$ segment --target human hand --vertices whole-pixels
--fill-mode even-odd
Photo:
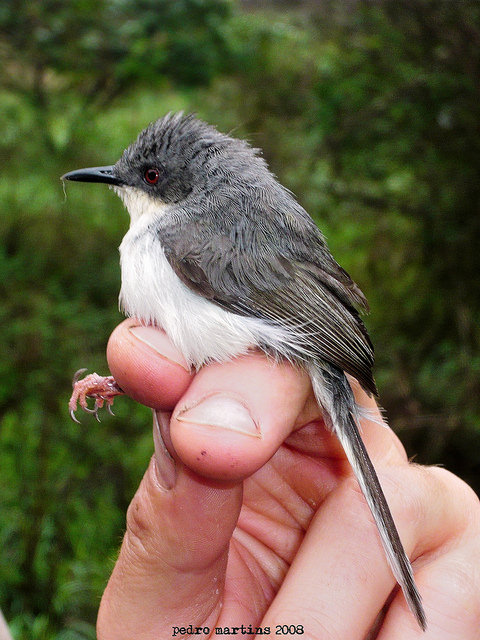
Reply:
[[[364,640],[387,600],[386,615],[373,636],[383,640],[423,638],[472,640],[479,637],[480,603],[480,510],[478,500],[469,487],[446,470],[409,464],[403,447],[391,430],[373,421],[362,420],[362,435],[377,471],[408,555],[412,558],[416,578],[428,619],[427,633],[422,633],[398,589],[389,597],[395,584],[370,513],[337,439],[325,429],[311,391],[308,376],[286,363],[272,363],[260,354],[251,354],[226,363],[206,366],[197,375],[190,374],[182,358],[161,331],[137,326],[132,318],[122,323],[113,333],[108,346],[109,366],[118,383],[131,397],[155,409],[154,430],[155,454],[127,513],[127,528],[119,557],[103,597],[98,618],[98,640],[189,638],[198,627],[197,638],[216,637],[215,628],[237,627],[236,636],[253,638],[257,627],[265,632],[260,637],[340,638],[344,640]],[[380,415],[374,401],[355,387],[356,401]]]

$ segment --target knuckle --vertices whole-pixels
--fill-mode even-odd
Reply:
[[[381,487],[385,494],[386,499],[394,514],[396,519],[405,521],[409,523],[414,522],[420,522],[425,514],[425,493],[416,481],[410,466],[405,464],[379,470],[378,476]],[[361,490],[357,482],[354,478],[349,478],[347,482],[352,482],[352,488],[359,496],[363,495]]]
[[[411,531],[412,540],[418,538],[429,512],[428,494],[424,489],[424,485],[417,481],[417,475],[411,465],[404,464],[394,467],[390,467],[379,470],[379,481],[395,523],[400,533]],[[347,487],[358,500],[365,504],[365,499],[358,483],[354,477],[350,477],[345,480]],[[374,522],[373,516],[369,513],[370,520]]]
[[[157,545],[158,531],[158,525],[155,524],[155,508],[152,502],[152,498],[146,485],[143,481],[133,498],[127,510],[126,519],[127,529],[126,527],[125,543],[128,547],[130,553],[140,559],[155,556],[155,550]]]
[[[141,495],[141,491],[137,491],[128,508],[126,517],[127,525],[127,529],[130,531],[132,535],[139,537],[143,537],[149,528],[149,519],[145,502],[145,496]]]
[[[471,529],[480,534],[480,501],[477,495],[474,491],[467,483],[451,472],[443,468],[431,466],[432,467],[422,467],[422,472],[429,482],[429,488],[434,499],[443,500],[455,514],[457,525],[457,530],[462,525],[462,530]]]
[[[145,545],[149,529],[149,520],[144,502],[137,492],[128,508],[126,517],[127,527],[125,541],[131,554],[137,557],[144,557],[148,555],[148,551]]]

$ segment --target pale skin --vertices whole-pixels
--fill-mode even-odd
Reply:
[[[288,363],[274,363],[255,352],[226,363],[208,365],[195,375],[189,372],[181,356],[160,330],[139,327],[134,319],[123,322],[110,337],[107,354],[110,368],[119,385],[134,399],[157,410],[153,425],[156,451],[127,513],[127,527],[119,556],[101,602],[97,627],[99,640],[160,640],[164,638],[215,638],[214,627],[239,627],[236,637],[253,638],[248,626],[272,629],[257,638],[277,638],[277,624],[291,627],[283,637],[311,639],[364,640],[383,606],[385,615],[370,638],[385,640],[433,639],[438,640],[480,639],[480,504],[474,492],[461,480],[444,469],[410,464],[398,438],[382,421],[375,402],[352,381],[358,403],[372,410],[375,421],[362,420],[362,435],[380,479],[407,553],[411,558],[428,619],[427,633],[421,631],[398,590],[384,607],[395,585],[368,508],[336,438],[325,429],[306,375]],[[203,631],[194,636],[185,629],[190,625]],[[159,430],[170,454],[162,449]]]

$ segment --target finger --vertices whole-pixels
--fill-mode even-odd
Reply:
[[[148,638],[161,636],[169,626],[173,627],[183,620],[203,625],[216,610],[220,602],[230,536],[237,520],[241,501],[241,486],[223,485],[219,487],[200,478],[171,458],[163,445],[162,436],[169,442],[168,429],[169,415],[160,412],[154,422],[154,437],[156,453],[128,510],[127,529],[118,560],[103,597],[98,619],[98,637],[103,640],[127,638]],[[159,329],[141,326],[135,319],[129,319],[117,327],[110,339],[107,352],[110,369],[121,387],[136,400],[154,408],[172,409],[190,383],[193,376],[182,356]]]
[[[193,406],[198,400],[193,392],[201,380],[211,380],[224,397],[217,396],[216,412],[232,411],[236,405],[239,432],[227,438],[225,428],[220,442],[214,435],[220,428],[216,422],[212,429],[203,423],[200,428],[207,440],[225,444],[223,449],[210,449],[210,456],[204,448],[194,450],[194,445],[200,444],[200,439],[190,440],[187,435],[199,435],[198,429],[190,426],[192,417],[176,411],[172,432],[177,435],[179,450],[185,453],[185,460],[200,472],[211,473],[216,477],[240,477],[250,474],[272,455],[284,437],[288,437],[288,444],[308,455],[322,455],[333,460],[338,459],[343,465],[343,474],[351,473],[336,437],[319,427],[323,424],[306,374],[286,363],[271,363],[258,354],[245,360],[236,359],[234,364],[211,365],[200,372],[188,400]],[[135,319],[128,319],[118,326],[110,338],[107,353],[110,368],[120,386],[134,399],[148,406],[170,411],[194,378],[183,357],[160,329],[140,325]],[[366,395],[355,381],[351,380],[360,406],[367,408],[374,420],[362,420],[362,435],[373,460],[404,460],[406,455],[398,440],[391,430],[384,425],[374,400]],[[248,398],[237,398],[241,405],[245,400],[244,410],[233,402],[232,393],[246,385],[246,396],[252,391],[256,383],[257,399],[252,398],[260,413],[265,413],[265,424],[252,426],[249,422],[250,418],[256,419],[255,415],[248,416]],[[306,437],[306,430],[287,436],[290,429],[289,419],[295,420],[295,415],[298,411],[294,431],[314,420],[314,438]],[[228,369],[237,373],[225,380],[223,391],[215,378],[219,370],[221,379]],[[220,458],[230,465],[229,470],[216,467]],[[264,395],[263,404],[258,396],[268,387],[272,393]],[[239,433],[250,425],[250,437]],[[255,360],[258,365],[254,373],[249,367]],[[206,406],[213,410],[214,398]],[[289,403],[296,393],[297,402]],[[269,411],[264,411],[270,402]],[[225,449],[230,442],[229,452]],[[205,415],[200,419],[205,423]]]
[[[405,612],[404,605],[398,594],[393,600],[378,636],[378,640],[478,640],[480,627],[480,607],[479,602],[480,582],[472,570],[472,560],[478,565],[480,561],[477,545],[471,543],[462,549],[456,549],[438,558],[432,566],[419,572],[418,580],[427,612],[427,628],[425,634]]]
[[[377,532],[364,501],[352,478],[338,486],[323,503],[312,521],[304,540],[284,582],[261,625],[273,627],[277,625],[303,624],[307,635],[314,637],[333,637],[363,640],[395,585],[395,581],[386,561]],[[458,530],[458,524],[464,517],[455,502],[457,498],[454,491],[446,492],[430,474],[420,467],[403,465],[382,470],[381,479],[407,553],[414,561],[419,589],[423,596],[429,625],[432,606],[423,576],[430,555],[445,547]],[[416,623],[401,594],[397,594],[394,602],[398,610],[390,629],[396,628],[404,630],[396,636],[385,634],[384,638],[410,638],[406,631],[417,633]],[[419,637],[424,637],[418,627]]]
[[[228,544],[240,508],[239,486],[225,486],[220,498],[216,494],[220,489],[189,471],[178,461],[178,456],[171,445],[168,423],[164,414],[158,414],[162,424],[162,436],[177,460],[178,473],[172,475],[167,466],[152,463],[128,512],[128,526],[120,556],[104,596],[99,616],[99,637],[140,637],[139,632],[145,625],[147,637],[159,619],[174,611],[177,625],[179,619],[201,622],[217,608],[222,590]],[[283,414],[282,432],[276,431],[275,449],[289,430],[310,391],[308,377],[289,365],[276,368],[263,357],[253,355],[248,366],[239,361],[226,364],[226,371],[218,365],[207,366],[196,378],[197,384],[179,407],[179,411],[202,403],[195,393],[212,398],[219,392],[227,399],[231,393],[238,401],[238,389],[244,386],[251,388],[242,399],[244,411],[255,414],[259,426],[265,421],[271,431],[269,419],[273,409],[280,407]],[[168,407],[189,384],[191,377],[161,332],[150,327],[140,327],[132,321],[121,324],[109,342],[109,364],[119,384],[135,398],[153,406],[168,405],[163,396],[165,387],[170,395]],[[163,597],[160,607],[158,594],[166,591],[172,594],[173,601]],[[170,461],[157,432],[157,448]],[[276,384],[281,382],[280,393],[289,397],[288,403],[283,396],[279,402]],[[181,384],[173,387],[171,377],[180,375]],[[286,412],[293,396],[297,409]],[[189,610],[190,603],[196,603],[194,612]],[[240,367],[240,374],[235,374],[235,367]],[[159,481],[164,489],[157,489]],[[121,607],[122,617],[117,616]]]
[[[424,558],[419,560],[420,566],[416,575],[427,613],[427,630],[424,635],[409,616],[405,614],[405,605],[398,593],[388,610],[378,640],[412,640],[417,639],[453,640],[459,638],[463,640],[477,640],[479,636],[480,622],[480,525],[480,504],[477,496],[466,484],[449,472],[437,467],[419,470],[430,485],[429,500],[437,505],[437,521],[442,524],[435,530],[431,524],[425,532],[431,536],[423,545]]]
[[[132,318],[117,327],[110,338],[107,351],[108,362],[113,375],[123,390],[136,400],[154,408],[171,409],[193,381],[193,386],[184,397],[172,423],[172,439],[184,461],[200,473],[213,473],[214,477],[228,479],[240,478],[250,474],[268,460],[291,430],[298,417],[304,422],[310,419],[319,419],[319,408],[310,401],[312,395],[308,377],[304,372],[287,363],[275,363],[260,354],[253,354],[225,363],[206,366],[194,378],[181,355],[172,345],[163,331],[156,328],[141,326]],[[201,444],[209,444],[208,452]],[[176,456],[173,448],[169,451]]]
[[[130,397],[147,406],[162,410],[171,410],[189,385],[193,375],[181,353],[173,345],[163,330],[148,326],[142,326],[135,318],[128,318],[115,329],[110,337],[107,348],[107,357],[110,369],[118,384]]]
[[[102,599],[97,625],[98,640],[141,640],[175,635],[175,627],[182,625],[213,626],[218,616],[226,567],[229,542],[238,517],[242,493],[240,485],[220,487],[201,479],[179,463],[174,463],[161,445],[159,425],[154,424],[154,438],[156,442],[156,453],[128,510],[126,531],[118,559]],[[168,422],[168,415],[160,417]]]
[[[171,437],[174,449],[184,463],[200,475],[225,480],[238,480],[251,475],[269,460],[292,430],[304,408],[311,393],[310,381],[306,373],[286,362],[275,362],[260,354],[254,353],[220,364],[214,363],[203,368],[195,377],[175,409],[171,423]],[[320,414],[316,408],[317,419]]]

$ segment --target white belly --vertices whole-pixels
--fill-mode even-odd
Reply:
[[[162,327],[190,365],[198,367],[210,360],[223,361],[245,352],[250,348],[262,343],[270,345],[280,353],[287,352],[288,332],[255,318],[248,318],[228,312],[190,290],[177,276],[168,262],[157,236],[150,226],[153,222],[151,216],[143,216],[134,222],[120,245],[122,282],[120,294],[120,307],[127,315],[136,317],[144,323]]]

